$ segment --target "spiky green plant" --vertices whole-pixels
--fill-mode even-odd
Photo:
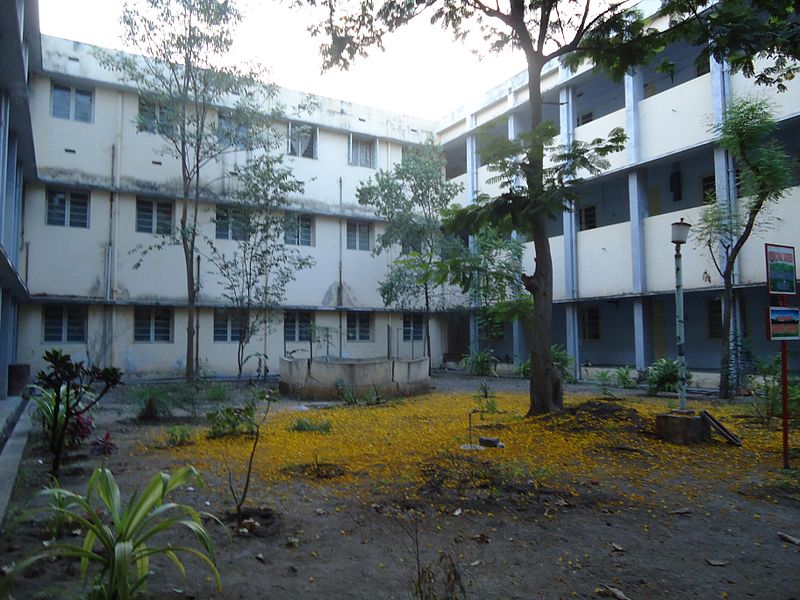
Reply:
[[[59,513],[86,531],[82,544],[54,543],[14,565],[11,575],[16,575],[38,560],[53,556],[79,558],[81,577],[87,578],[90,564],[97,565],[99,569],[94,578],[90,598],[106,600],[128,600],[145,588],[150,572],[150,557],[161,555],[171,560],[185,578],[187,573],[178,553],[193,555],[207,564],[213,575],[217,588],[221,590],[220,576],[214,561],[213,543],[201,520],[201,514],[189,506],[167,501],[167,496],[174,490],[193,480],[201,481],[196,470],[189,466],[170,473],[159,473],[153,476],[141,492],[134,493],[127,504],[123,504],[120,490],[110,470],[103,468],[95,469],[89,481],[85,497],[58,487],[47,488],[42,492],[53,500],[47,510]],[[154,536],[182,525],[193,533],[201,548],[160,543]],[[6,597],[10,587],[13,576],[0,578],[0,597]],[[218,522],[215,516],[203,514]]]

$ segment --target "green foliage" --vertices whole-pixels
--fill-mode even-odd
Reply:
[[[66,528],[72,526],[75,522],[72,518],[71,511],[78,506],[76,502],[70,499],[68,495],[64,494],[58,479],[54,477],[50,488],[51,492],[48,501],[48,510],[51,514],[50,518],[47,523],[47,532],[53,538],[58,539],[62,537]]]
[[[141,421],[157,421],[164,417],[171,417],[171,402],[168,390],[162,386],[150,385],[139,387],[136,392],[137,401],[140,407],[136,418]]]
[[[242,434],[253,435],[256,431],[256,413],[257,405],[255,401],[251,400],[246,403],[243,407],[225,406],[212,411],[207,414],[207,418],[209,425],[209,431],[208,436],[212,438]]]
[[[332,426],[330,420],[315,421],[302,417],[298,417],[288,429],[289,431],[298,432],[313,432],[325,434],[330,434]]]
[[[565,347],[557,344],[550,346],[551,354],[554,366],[558,369],[562,380],[565,383],[571,384],[576,382],[575,376],[573,375],[574,361],[573,357],[569,355]]]
[[[107,393],[121,382],[122,373],[114,367],[101,368],[96,366],[86,367],[82,361],[76,362],[56,348],[45,352],[43,358],[48,367],[36,375],[37,388],[42,392],[41,402],[37,402],[37,409],[40,413],[40,422],[48,429],[44,431],[49,450],[53,455],[51,466],[51,475],[57,476],[61,465],[64,449],[77,432],[84,440],[92,430],[85,431],[88,426],[88,413]]]
[[[125,505],[120,490],[110,470],[103,468],[95,469],[90,479],[85,497],[56,486],[44,489],[43,493],[52,499],[49,509],[78,525],[86,533],[82,544],[54,543],[15,565],[11,575],[17,575],[37,561],[51,556],[79,558],[81,577],[88,578],[90,564],[100,569],[94,577],[90,598],[100,600],[127,600],[145,591],[146,583],[151,573],[150,563],[151,557],[162,556],[169,559],[185,578],[186,572],[178,553],[197,557],[208,566],[220,591],[221,583],[218,570],[215,565],[212,540],[202,523],[201,514],[189,506],[168,501],[168,494],[194,479],[202,483],[194,467],[185,467],[169,473],[160,473],[153,476],[141,492],[134,494]],[[189,546],[179,546],[159,542],[157,535],[182,526],[189,530],[200,545],[200,549]],[[0,578],[0,586],[10,587],[12,576]],[[202,512],[203,517],[210,518],[218,522],[215,517]]]
[[[648,369],[647,381],[648,389],[648,394],[657,395],[659,391],[665,391],[676,392],[678,388],[680,372],[680,362],[676,359],[661,358],[653,363]],[[687,368],[686,373],[687,386],[691,381],[692,375]]]
[[[517,369],[517,373],[520,378],[525,379],[530,379],[531,368],[530,359],[527,360],[522,362],[518,365]]]
[[[630,371],[630,367],[626,365],[626,366],[619,367],[615,370],[614,377],[617,386],[626,389],[632,389],[636,387],[636,383],[631,376]]]
[[[755,367],[755,373],[750,376],[750,383],[753,390],[753,401],[751,405],[751,413],[765,424],[769,425],[773,418],[781,417],[782,411],[781,354],[776,354],[770,361],[757,361]],[[800,416],[800,382],[790,381],[788,387],[788,408],[791,416]]]
[[[495,370],[499,360],[492,355],[492,350],[483,350],[481,351],[474,351],[462,358],[462,364],[468,374],[476,376],[496,376]]]
[[[498,413],[498,408],[495,395],[492,391],[487,381],[483,381],[479,387],[476,393],[473,397],[476,402],[476,411],[480,413]]]
[[[603,395],[608,396],[613,396],[610,390],[610,387],[612,383],[612,375],[610,371],[606,370],[599,370],[596,375],[597,379],[601,386],[601,390]]]
[[[207,384],[204,390],[204,393],[206,401],[213,404],[221,404],[228,401],[228,390],[226,386],[222,384]]]
[[[39,393],[31,397],[36,407],[31,415],[39,423],[43,437],[51,448],[52,441],[50,437],[54,427],[57,431],[66,430],[65,446],[69,448],[76,448],[89,437],[94,429],[93,419],[89,413],[84,411],[84,406],[81,402],[75,407],[76,412],[66,424],[66,403],[56,403],[56,393],[52,390],[47,390],[37,386],[33,386]],[[93,397],[92,392],[88,391],[84,395],[84,400],[91,401]],[[62,396],[66,394],[66,386],[62,386]]]
[[[170,447],[175,447],[192,444],[192,429],[186,425],[176,425],[167,429],[167,445]]]

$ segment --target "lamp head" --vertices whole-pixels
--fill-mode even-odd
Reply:
[[[672,243],[679,245],[686,243],[691,225],[681,218],[680,221],[672,223],[671,226]]]

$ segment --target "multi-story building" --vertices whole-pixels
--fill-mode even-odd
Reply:
[[[176,226],[179,172],[174,158],[164,151],[164,139],[138,126],[141,107],[136,90],[99,64],[92,46],[45,36],[29,88],[33,135],[17,134],[16,172],[31,173],[25,191],[22,241],[6,251],[13,278],[2,271],[4,328],[18,311],[20,333],[15,360],[39,367],[43,350],[56,345],[79,357],[120,366],[131,378],[180,374],[185,351],[186,287],[181,248],[171,245],[142,259],[136,248],[150,245]],[[583,182],[580,203],[550,223],[555,285],[555,337],[580,364],[646,366],[656,358],[674,354],[674,268],[669,225],[680,218],[696,223],[706,191],[714,189],[720,201],[736,203],[735,167],[710,132],[730,98],[759,92],[774,97],[783,145],[796,156],[800,147],[800,84],[791,81],[786,93],[755,89],[750,81],[714,61],[697,62],[698,48],[675,44],[663,52],[676,66],[670,76],[647,66],[615,83],[587,64],[572,73],[555,63],[547,66],[542,85],[546,118],[556,124],[560,141],[593,139],[621,126],[628,135],[627,149],[611,156],[608,170]],[[524,72],[437,123],[321,97],[310,114],[293,115],[291,107],[280,127],[286,142],[286,159],[306,190],[292,199],[285,241],[316,261],[290,284],[275,326],[252,339],[249,349],[266,354],[273,373],[282,355],[379,356],[419,356],[423,351],[423,321],[420,314],[389,310],[383,304],[377,287],[394,255],[372,253],[382,220],[355,200],[359,182],[401,160],[404,148],[434,135],[445,147],[448,177],[465,184],[461,202],[499,191],[487,182],[491,175],[480,160],[479,130],[515,137],[527,130],[527,82]],[[768,355],[776,349],[764,339],[765,283],[763,241],[797,246],[800,192],[795,186],[772,212],[773,229],[747,243],[737,269],[737,330],[755,354]],[[688,365],[694,369],[718,368],[721,282],[708,256],[690,243],[684,249]],[[202,365],[215,375],[236,373],[236,327],[226,312],[218,277],[201,256],[197,350]],[[236,186],[236,166],[247,157],[245,150],[232,152],[207,168],[208,195],[201,207],[201,229],[221,247],[233,247],[235,234],[217,217],[231,206],[230,190]],[[434,367],[481,344],[479,332],[463,314],[442,305],[431,325],[431,354]],[[527,333],[517,324],[508,324],[505,339],[491,342],[497,356],[515,360],[527,355]],[[300,103],[302,94],[281,89],[279,98],[288,108]],[[27,289],[31,298],[19,308],[5,296]],[[6,210],[20,199],[18,182],[4,197]],[[528,243],[524,268],[533,270],[533,248]],[[10,229],[5,239],[21,240],[18,232]],[[19,247],[21,268],[14,269]]]
[[[16,360],[18,324],[17,319],[19,304],[27,299],[27,290],[21,275],[20,250],[21,222],[24,185],[36,178],[36,171],[28,85],[29,66],[37,63],[39,55],[38,6],[34,0],[18,0],[14,2],[0,2],[0,398],[6,397],[8,366]]]

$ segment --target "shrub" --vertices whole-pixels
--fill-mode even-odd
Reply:
[[[530,361],[529,358],[527,361],[521,362],[517,368],[517,373],[520,378],[525,379],[530,379],[530,372],[531,368]]]
[[[484,381],[479,387],[475,395],[473,396],[476,401],[476,408],[475,410],[483,415],[483,413],[498,413],[498,408],[495,395],[490,388],[487,381]]]
[[[576,379],[572,373],[572,369],[574,362],[573,358],[569,355],[564,347],[557,344],[551,345],[551,354],[554,365],[558,370],[560,374],[562,382],[570,384],[575,383]],[[529,359],[519,364],[517,371],[518,375],[524,379],[529,379],[531,371],[530,361]]]
[[[614,375],[616,382],[618,386],[624,389],[632,389],[636,387],[636,383],[633,379],[630,374],[630,367],[626,366],[620,367],[617,368]]]
[[[499,360],[493,356],[491,350],[485,350],[481,351],[475,351],[463,357],[462,362],[467,373],[471,375],[480,376],[496,376],[495,370]]]
[[[102,437],[99,437],[92,441],[91,445],[92,449],[91,451],[93,455],[106,458],[118,453],[118,446],[111,440],[110,433],[106,432]]]
[[[751,412],[765,424],[769,424],[771,420],[782,414],[782,394],[780,354],[776,354],[770,361],[757,361],[755,367],[755,373],[751,378],[754,400],[751,404]],[[800,415],[800,384],[795,381],[788,384],[788,397],[789,411],[791,415]]]
[[[332,426],[330,421],[328,420],[317,422],[312,421],[303,417],[298,417],[288,429],[289,431],[298,432],[313,432],[327,434],[331,433]]]
[[[610,371],[606,370],[601,370],[596,373],[597,379],[601,386],[601,390],[603,395],[608,396],[613,396],[610,390],[610,388],[612,381],[612,376]]]
[[[248,434],[253,435],[256,430],[256,405],[255,401],[250,401],[241,408],[230,406],[222,407],[208,413],[207,417],[210,429],[209,436],[213,438],[231,435]]]
[[[49,510],[67,517],[85,531],[85,537],[81,545],[66,543],[52,544],[16,564],[9,576],[0,578],[0,596],[9,591],[13,575],[17,575],[36,561],[53,556],[79,558],[81,576],[87,578],[90,564],[99,566],[100,570],[94,578],[91,598],[110,600],[124,600],[144,591],[150,572],[150,557],[161,555],[171,560],[185,578],[185,568],[177,554],[190,554],[203,560],[212,572],[217,588],[221,591],[220,577],[214,562],[212,541],[201,520],[201,515],[188,505],[168,502],[167,497],[172,491],[199,477],[194,467],[185,467],[171,473],[160,473],[153,476],[141,492],[132,496],[128,504],[123,505],[119,488],[110,470],[103,468],[95,469],[89,481],[85,497],[57,487],[46,488],[43,493],[51,498]],[[163,544],[153,544],[153,536],[182,525],[191,531],[201,548]],[[211,515],[203,513],[205,517],[220,522]]]
[[[192,433],[191,428],[185,425],[179,425],[168,428],[167,433],[167,446],[174,447],[191,444]]]
[[[164,417],[171,416],[170,404],[171,404],[168,392],[164,387],[152,385],[139,387],[136,392],[136,397],[140,407],[136,418],[141,421],[157,421]]]
[[[648,369],[647,381],[649,394],[657,395],[659,391],[669,391],[674,392],[678,390],[679,377],[680,371],[680,363],[675,359],[661,358],[652,364]],[[692,376],[687,368],[686,373],[687,386],[691,382]]]
[[[32,398],[36,406],[32,414],[33,418],[39,423],[44,438],[50,445],[52,441],[50,437],[54,428],[59,431],[65,429],[66,435],[64,443],[67,448],[76,448],[90,437],[95,428],[92,416],[86,412],[77,412],[85,410],[83,403],[76,405],[75,410],[68,423],[64,426],[66,406],[62,401],[56,408],[56,396],[53,390],[48,390],[35,386],[40,393]],[[62,386],[61,395],[66,395],[66,386]],[[55,418],[57,423],[52,423]]]
[[[228,390],[223,384],[210,384],[205,387],[204,393],[206,401],[213,404],[221,404],[228,401]]]

